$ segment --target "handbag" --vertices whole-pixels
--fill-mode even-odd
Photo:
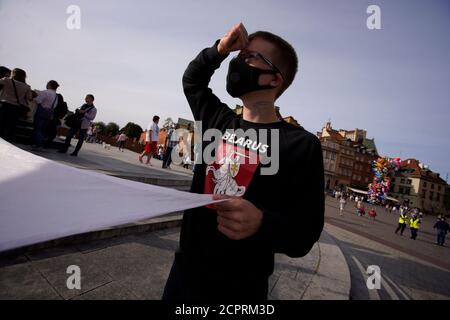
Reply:
[[[11,79],[13,86],[16,98],[16,100],[18,104],[17,106],[21,115],[25,117],[30,110],[30,109],[28,106],[21,104],[19,99],[17,89],[15,84],[15,80],[13,79]]]
[[[83,114],[79,113],[79,112],[78,108],[75,112],[67,116],[66,117],[64,121],[66,126],[73,129],[79,129],[81,128],[82,120],[84,116]],[[86,109],[86,112],[88,112],[94,107],[90,107]]]

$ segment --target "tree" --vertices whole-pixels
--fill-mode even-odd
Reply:
[[[101,134],[105,134],[105,131],[106,127],[105,123],[100,121],[101,122],[97,122],[93,124],[97,127],[97,133]]]
[[[171,126],[175,123],[174,122],[171,117],[169,117],[165,119],[163,126],[163,128],[167,129],[171,127],[173,127]]]
[[[111,122],[107,124],[105,128],[105,134],[109,136],[115,136],[117,135],[119,131],[119,127],[116,123],[112,122]]]
[[[123,132],[131,139],[135,138],[139,139],[143,130],[140,126],[134,123],[130,122],[128,123],[127,123],[125,127],[124,127],[119,131]]]

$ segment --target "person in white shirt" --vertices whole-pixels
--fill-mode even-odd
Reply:
[[[147,155],[147,160],[146,164],[150,164],[151,166],[151,158],[156,151],[157,151],[157,147],[159,131],[158,123],[160,118],[159,116],[155,115],[152,122],[148,124],[146,135],[146,144],[143,152],[139,155],[138,159],[142,164],[143,162],[143,157]]]
[[[340,214],[342,217],[343,213],[346,203],[346,201],[344,197],[345,196],[341,196],[339,203],[340,207],[339,208]]]
[[[59,85],[55,80],[50,80],[46,85],[47,90],[41,91],[38,95],[34,100],[37,104],[37,108],[36,112],[34,116],[34,132],[35,144],[34,148],[41,148],[44,142],[46,130],[50,122],[53,118],[53,111],[58,101],[58,97],[56,91]]]

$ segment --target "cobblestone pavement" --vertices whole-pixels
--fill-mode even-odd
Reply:
[[[90,241],[83,244],[59,246],[19,255],[0,257],[0,299],[66,299],[97,299],[127,300],[160,299],[173,261],[174,252],[178,246],[180,228],[173,228],[152,232],[148,232],[102,240]],[[335,243],[325,232],[320,242],[316,243],[308,255],[302,258],[292,258],[277,254],[274,273],[269,282],[270,288],[269,299],[285,299],[289,300],[308,299],[348,299],[350,276],[345,277],[347,268],[345,261]],[[68,266],[79,266],[81,274],[81,289],[68,289],[67,282],[70,276],[67,272]],[[333,273],[318,265],[321,260],[329,261],[333,260]]]
[[[375,207],[378,214],[377,219],[373,221],[366,217],[358,217],[355,213],[354,204],[349,201],[343,216],[339,216],[337,200],[327,197],[326,204],[326,229],[335,240],[343,252],[349,266],[351,274],[351,299],[398,299],[402,300],[415,299],[450,299],[450,265],[449,248],[435,245],[435,232],[432,227],[437,218],[433,217],[425,217],[417,240],[410,239],[409,229],[401,236],[394,233],[399,216],[389,213],[380,207]],[[381,275],[381,290],[369,290],[366,285],[367,277],[366,270],[369,265],[376,265],[380,267]]]

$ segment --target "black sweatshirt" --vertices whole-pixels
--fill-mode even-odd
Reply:
[[[202,131],[213,127],[225,133],[227,129],[260,129],[279,129],[279,171],[273,175],[261,175],[262,164],[257,165],[252,178],[239,190],[238,195],[244,191],[243,198],[251,202],[263,212],[263,221],[257,233],[245,239],[235,241],[228,238],[217,230],[217,215],[215,210],[204,207],[186,210],[183,219],[178,256],[183,256],[188,262],[186,268],[199,273],[216,273],[218,277],[241,275],[244,279],[247,275],[256,274],[267,277],[273,272],[274,262],[274,253],[284,253],[291,257],[300,257],[306,255],[320,236],[324,222],[324,177],[321,144],[317,137],[304,129],[281,121],[267,124],[247,122],[237,115],[216,97],[208,86],[214,72],[225,58],[217,52],[217,42],[213,47],[205,49],[190,63],[183,76],[183,89],[196,121],[202,121]],[[203,163],[196,166],[190,192],[205,193],[205,178],[214,188],[213,171],[208,169],[219,169],[220,163],[212,168]],[[265,151],[258,142],[247,144],[246,149],[260,146],[260,151]],[[269,133],[268,149],[269,155],[272,149]],[[245,171],[242,164],[238,172]],[[239,173],[234,178],[238,181]]]

